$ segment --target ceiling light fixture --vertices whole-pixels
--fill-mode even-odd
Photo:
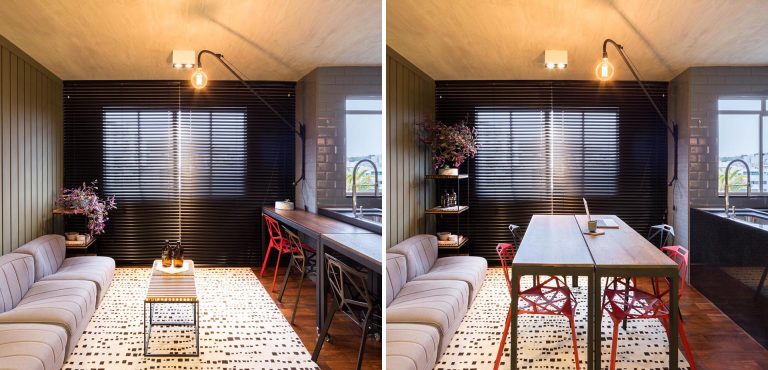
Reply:
[[[192,86],[196,89],[201,89],[206,87],[207,85],[208,79],[207,74],[203,71],[201,67],[198,67],[196,71],[192,74],[191,79]]]
[[[547,69],[565,69],[567,66],[568,59],[566,50],[545,50],[544,57],[544,64]]]
[[[194,68],[195,54],[194,50],[172,50],[172,64],[173,68],[180,69],[187,68]]]
[[[203,54],[209,54],[213,56],[252,94],[259,99],[261,103],[274,113],[275,116],[285,125],[290,128],[293,133],[298,136],[301,142],[302,159],[301,176],[292,183],[295,187],[299,182],[305,178],[305,166],[306,158],[305,154],[306,138],[306,127],[300,121],[293,125],[284,117],[249,84],[243,76],[235,70],[238,69],[222,56],[222,54],[213,52],[209,50],[201,50],[197,55],[197,69],[192,75],[190,79],[193,87],[198,90],[205,88],[208,82],[208,77],[202,68],[201,58]]]
[[[611,39],[605,39],[603,43],[602,52],[602,58],[595,69],[597,77],[600,81],[608,81],[612,79],[614,74],[614,67],[608,59],[607,46],[609,44],[613,45],[632,74],[643,92],[661,119],[664,126],[668,132],[672,137],[674,144],[674,171],[673,176],[667,186],[672,186],[678,178],[678,140],[679,136],[678,127],[674,121],[670,124],[667,119],[649,93],[646,88],[636,69],[624,50],[624,47]]]

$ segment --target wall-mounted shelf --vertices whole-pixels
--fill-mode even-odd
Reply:
[[[52,213],[55,215],[80,215],[84,213],[80,210],[78,209],[66,208],[55,208]]]
[[[446,241],[438,241],[438,247],[442,249],[459,249],[466,244],[469,240],[469,238],[462,235],[461,236],[460,234],[458,243],[454,242]]]
[[[65,241],[67,251],[79,254],[77,255],[88,253],[88,251],[96,242],[97,238],[91,237],[86,243],[82,244],[75,241]],[[79,209],[67,208],[60,208],[52,209],[52,215],[64,218],[75,216],[86,217],[83,211]],[[63,236],[65,230],[58,230],[56,225],[65,226],[65,222],[63,219],[54,223],[54,232]],[[98,251],[94,250],[94,255],[96,255]],[[98,245],[93,248],[97,249]]]
[[[425,211],[425,213],[430,214],[447,214],[451,215],[463,213],[469,209],[469,206],[455,206],[442,208],[444,207],[436,207],[430,208]]]
[[[451,180],[466,179],[470,178],[468,174],[460,174],[458,175],[426,175],[425,177],[426,179],[447,180]]]
[[[462,218],[467,218],[461,215],[469,210],[469,205],[456,205],[458,206],[444,207],[437,206],[429,208],[425,210],[425,214],[438,215],[436,222],[439,231],[444,231],[451,232],[459,236],[458,242],[442,241],[438,241],[438,248],[444,251],[449,251],[458,254],[463,246],[469,241],[469,237],[462,232]],[[436,180],[438,189],[444,185],[455,184],[456,203],[461,204],[462,200],[466,203],[469,199],[469,183],[460,180],[469,179],[469,174],[447,175],[431,174],[425,176],[425,179],[432,180]],[[466,193],[466,199],[462,195],[462,187]],[[451,218],[442,216],[452,216]]]
[[[96,239],[95,237],[91,237],[89,241],[88,242],[84,244],[80,244],[77,242],[69,241],[65,241],[66,247],[67,249],[80,250],[86,250],[91,246],[92,246]]]

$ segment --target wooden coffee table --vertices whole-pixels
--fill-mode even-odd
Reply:
[[[178,270],[183,270],[176,273],[170,273],[164,272],[159,260],[154,262],[147,293],[144,303],[144,355],[156,357],[194,357],[199,356],[199,303],[196,291],[193,260],[185,260],[184,267]],[[149,345],[153,326],[193,326],[195,334],[195,351],[191,353],[149,353]],[[180,304],[191,305],[193,310],[193,321],[154,321],[154,304]],[[147,320],[147,308],[149,308],[149,317]]]

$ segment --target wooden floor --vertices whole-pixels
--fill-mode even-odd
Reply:
[[[684,316],[684,326],[694,354],[698,370],[768,370],[768,350],[762,347],[693,287],[687,286],[680,306]],[[321,353],[318,363],[322,369],[353,369],[360,339],[361,330],[342,315],[338,315],[332,327],[333,341],[325,344]],[[307,280],[304,285],[294,328],[311,354],[316,340],[314,303],[315,305],[314,283]],[[382,343],[368,339],[363,369],[382,369]],[[292,301],[296,293],[296,280],[290,280],[284,299],[285,305],[278,304],[286,318],[290,319]],[[267,289],[271,283],[271,274],[274,270],[268,269],[261,281]],[[271,294],[274,300],[277,296],[277,290]],[[276,290],[280,289],[277,283]]]
[[[324,370],[334,370],[355,369],[357,357],[362,331],[343,314],[336,314],[329,333],[333,336],[333,340],[324,344],[317,363]],[[317,332],[315,326],[315,283],[305,278],[302,290],[295,322],[294,329],[310,353],[314,350],[317,338]],[[279,272],[278,281],[275,286],[275,291],[270,294],[286,318],[290,320],[294,300],[296,296],[298,278],[294,274],[289,281],[283,299],[284,305],[276,302],[286,267],[282,267]],[[362,369],[382,369],[382,344],[369,337],[366,346]],[[267,290],[271,286],[274,269],[268,268],[260,280]],[[253,270],[258,275],[258,269]]]
[[[700,293],[690,286],[686,286],[684,294],[680,304],[684,320],[684,327],[689,340],[698,370],[768,370],[768,351],[748,335],[736,324]],[[680,350],[684,351],[681,344]]]

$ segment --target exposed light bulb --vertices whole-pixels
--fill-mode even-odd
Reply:
[[[558,64],[557,67],[558,69],[562,69],[566,68],[566,64],[562,63]]]
[[[597,66],[595,71],[596,75],[599,80],[604,81],[611,80],[613,76],[614,72],[614,66],[609,62],[607,57],[603,57],[601,62]]]
[[[187,68],[192,68],[193,66],[193,64],[185,64],[184,67]]]
[[[207,85],[208,79],[207,75],[202,71],[202,68],[197,68],[197,69],[192,75],[191,80],[193,87],[197,89],[201,89],[205,87]]]
[[[178,63],[173,64],[173,67],[176,68],[181,68],[182,66],[182,64]]]
[[[547,66],[545,67],[549,69],[553,69],[555,68],[555,64],[553,63],[548,63],[544,66]]]

